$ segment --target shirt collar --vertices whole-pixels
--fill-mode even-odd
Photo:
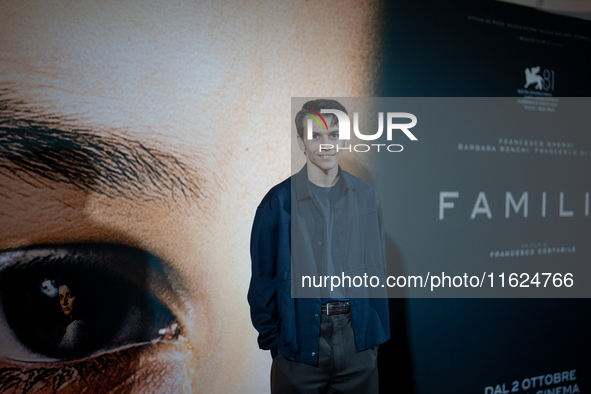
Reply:
[[[294,187],[297,200],[299,201],[312,198],[308,184],[307,167],[306,163],[301,170],[293,176],[292,183],[292,187]],[[351,177],[349,173],[345,171],[339,166],[339,175],[341,180],[339,194],[344,196],[343,191],[349,190],[355,190]]]

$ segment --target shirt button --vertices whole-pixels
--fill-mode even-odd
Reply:
[[[321,242],[318,242],[318,245],[321,245]]]
[[[315,317],[318,317],[318,314],[315,314]]]
[[[313,352],[311,354],[312,356],[316,356],[314,355],[317,353]]]

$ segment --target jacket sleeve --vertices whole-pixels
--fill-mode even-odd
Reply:
[[[382,207],[381,201],[378,196],[377,200],[378,210],[378,218],[380,230],[380,241],[382,249],[382,255],[384,267],[384,280],[387,280],[387,267],[388,263],[386,259],[386,232]],[[391,332],[390,331],[389,299],[387,296],[387,290],[386,292],[386,298],[379,300],[375,300],[379,302],[382,301],[383,309],[382,308],[383,316],[383,326],[385,334],[384,342],[390,339]]]
[[[386,234],[382,206],[380,199],[376,195],[376,202],[378,210],[378,218],[380,237],[380,242],[382,254],[382,261],[384,265],[384,280],[387,279],[387,271],[386,248],[386,241],[385,243]]]
[[[270,349],[274,358],[276,353],[279,331],[279,315],[277,299],[277,289],[279,281],[277,270],[277,252],[278,246],[277,233],[277,221],[266,208],[259,207],[256,212],[251,235],[251,245],[250,249],[252,265],[252,273],[248,295],[248,301],[250,305],[251,319],[255,329],[259,332],[258,341],[260,349]]]

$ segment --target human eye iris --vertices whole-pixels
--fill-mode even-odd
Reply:
[[[73,245],[39,247],[0,252],[0,357],[19,361],[52,362],[59,360],[74,360],[118,350],[122,348],[161,341],[174,340],[180,334],[181,328],[175,316],[159,299],[160,294],[155,293],[169,291],[161,262],[150,254],[135,248],[109,244],[79,244]],[[66,305],[56,302],[65,296],[56,292],[61,285],[67,285],[71,291],[65,294],[66,300],[70,302],[76,299],[76,304]]]

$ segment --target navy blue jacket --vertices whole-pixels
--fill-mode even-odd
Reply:
[[[309,189],[306,166],[300,172],[272,188],[264,198],[257,209],[251,236],[252,275],[248,295],[253,325],[259,333],[258,342],[261,349],[270,349],[274,358],[278,349],[288,359],[313,365],[317,365],[321,315],[321,298],[292,298],[292,258],[291,249],[292,209],[296,220],[301,220],[302,212],[313,212],[314,202]],[[345,209],[339,228],[346,228],[342,244],[348,244],[346,256],[355,266],[348,271],[358,274],[378,267],[385,275],[385,237],[380,200],[372,187],[364,181],[340,169],[341,179],[341,188],[337,203]],[[388,340],[390,335],[388,305],[388,298],[350,298],[357,351],[361,351],[378,345]],[[312,225],[307,223],[296,227],[304,230]],[[310,237],[314,237],[314,230],[310,229]],[[316,255],[314,250],[304,251]]]

